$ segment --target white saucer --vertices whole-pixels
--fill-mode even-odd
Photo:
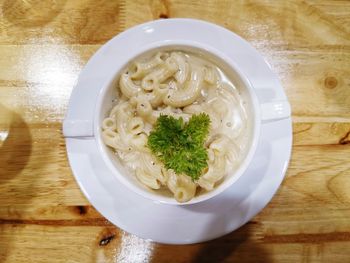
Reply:
[[[257,214],[272,198],[282,181],[286,172],[291,153],[292,137],[291,118],[262,124],[261,135],[257,151],[251,164],[244,175],[230,188],[216,197],[201,203],[185,206],[167,205],[153,202],[134,193],[125,188],[110,172],[99,155],[94,137],[84,138],[67,138],[66,142],[69,161],[78,184],[88,199],[96,209],[112,223],[126,231],[140,237],[162,243],[175,244],[190,244],[210,240],[229,233],[244,224]],[[68,114],[84,120],[92,119],[97,96],[104,83],[112,77],[114,69],[104,68],[105,60],[122,51],[125,45],[138,46],[147,45],[156,41],[163,41],[169,39],[184,39],[203,42],[224,52],[233,59],[249,79],[256,90],[261,103],[266,102],[288,100],[277,78],[264,60],[250,44],[233,33],[216,25],[196,20],[186,19],[170,19],[143,24],[128,30],[114,38],[101,48],[90,60],[82,72],[70,100]]]

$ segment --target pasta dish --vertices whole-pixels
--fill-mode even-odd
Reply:
[[[102,138],[105,144],[113,150],[120,161],[141,184],[151,190],[168,189],[178,202],[186,202],[202,192],[211,190],[222,182],[229,173],[233,173],[245,157],[249,141],[249,124],[246,103],[239,90],[219,67],[199,54],[177,50],[159,52],[133,61],[120,73],[116,90],[118,99],[102,123]],[[200,130],[200,120],[207,120],[207,131],[203,130],[202,143],[197,144],[202,155],[202,166],[197,165],[200,161],[190,156],[186,151],[182,153],[199,173],[195,176],[185,172],[179,172],[171,166],[178,167],[180,162],[173,159],[168,162],[164,161],[167,157],[161,153],[157,154],[150,138],[160,131],[161,120],[172,122],[185,132],[186,127],[193,123],[191,133],[187,132],[186,138],[192,143],[194,134]],[[171,139],[162,142],[171,150]],[[172,127],[168,131],[177,136]],[[187,149],[196,149],[190,145]],[[188,171],[187,167],[182,171]]]

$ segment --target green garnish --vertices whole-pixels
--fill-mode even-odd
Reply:
[[[210,119],[208,115],[204,113],[201,113],[197,115],[193,115],[186,124],[181,117],[177,119],[171,116],[166,115],[162,115],[158,118],[154,128],[148,139],[148,146],[151,150],[164,164],[167,169],[173,169],[178,174],[184,173],[189,176],[194,180],[198,179],[203,171],[208,165],[207,163],[208,157],[207,151],[203,145],[209,131]]]

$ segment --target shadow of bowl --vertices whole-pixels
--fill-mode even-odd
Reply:
[[[22,171],[25,167],[30,157],[32,149],[32,140],[29,128],[26,123],[20,115],[9,110],[0,104],[0,111],[4,119],[4,123],[0,127],[0,184],[12,179]]]

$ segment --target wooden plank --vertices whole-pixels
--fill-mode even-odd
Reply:
[[[77,226],[84,225],[95,225],[110,226],[111,224],[92,207],[89,203],[81,205],[78,204],[74,205],[60,204],[62,205],[56,205],[55,200],[51,200],[51,204],[36,205],[34,206],[26,204],[22,204],[0,205],[0,224],[17,224],[24,225],[22,224],[45,225]]]
[[[95,44],[104,43],[123,30],[125,17],[123,5],[123,1],[116,1],[102,0],[97,3],[89,0],[76,1],[72,0],[44,1],[25,1],[15,0],[11,1],[3,0],[1,2],[2,10],[0,24],[0,44],[41,44],[45,43],[64,44]]]
[[[119,231],[112,227],[88,226],[72,226],[68,227],[27,225],[12,225],[0,230],[2,234],[0,241],[1,250],[0,255],[1,262],[22,262],[30,258],[35,259],[35,262],[46,262],[50,255],[50,262],[156,262],[230,262],[238,260],[242,262],[301,262],[306,258],[311,262],[329,261],[334,262],[344,262],[348,259],[346,249],[349,245],[349,237],[344,236],[342,241],[331,239],[326,235],[307,235],[303,234],[293,235],[272,235],[263,233],[261,225],[253,223],[245,226],[235,232],[214,241],[188,246],[173,246],[156,244]]]
[[[45,124],[35,128],[30,129],[27,124],[20,119],[16,119],[11,125],[6,135],[6,140],[2,143],[0,159],[0,190],[3,194],[0,197],[0,201],[1,205],[27,204],[36,205],[42,205],[50,203],[61,204],[87,204],[73,177],[67,160],[65,146],[61,133],[61,124],[51,125]]]
[[[0,72],[0,109],[3,114],[0,115],[0,123],[10,122],[12,114],[17,121],[28,123],[44,123],[48,125],[51,122],[62,121],[65,115],[70,95],[80,72],[82,68],[88,60],[100,46],[98,45],[72,45],[68,46],[64,45],[27,45],[23,46],[9,45],[2,45],[0,49],[0,66],[2,70]]]
[[[319,145],[342,145],[344,146],[350,143],[350,123],[344,122],[323,122],[319,123],[309,122],[294,122],[293,127],[293,146],[298,146],[302,145],[306,146]]]
[[[310,51],[292,51],[270,52],[265,54],[265,58],[270,61],[273,69],[278,75],[286,92],[292,107],[293,117],[330,117],[331,119],[341,117],[350,120],[350,51],[339,50],[337,51],[330,50],[328,51],[316,50]]]
[[[307,0],[307,3],[311,5],[315,8],[317,9],[328,16],[330,20],[335,21],[343,26],[343,28],[348,29],[350,28],[350,24],[349,9],[347,6],[349,4],[347,0],[339,1],[335,1],[329,0],[325,1],[313,0]]]
[[[111,251],[102,251],[107,244],[111,247],[115,245],[120,241],[119,232],[113,227],[98,227],[100,226],[78,227],[40,226],[33,225],[10,225],[5,228],[0,228],[1,233],[0,246],[0,262],[25,262],[30,259],[36,262],[71,262],[112,262]],[[110,261],[103,261],[108,257]]]
[[[147,4],[141,0],[135,1],[127,1],[125,7],[126,13],[129,17],[125,21],[125,27],[127,28],[140,23],[154,19],[163,18],[174,18],[179,17],[203,19],[223,26],[242,36],[259,49],[294,49],[324,45],[350,45],[350,40],[349,27],[343,24],[343,20],[338,21],[338,16],[332,16],[315,6],[314,2],[304,1],[275,1],[271,0],[263,1],[207,1],[204,5],[202,1],[193,1],[189,2],[184,0],[172,1],[152,1]],[[333,5],[333,13],[345,12],[347,14],[350,7],[349,1],[341,1]],[[143,8],[139,8],[142,4]]]
[[[80,44],[102,44],[126,28],[152,19],[178,17],[185,17],[202,19],[222,25],[239,34],[257,45],[269,46],[274,45],[280,47],[284,45],[288,46],[292,44],[310,46],[328,43],[333,45],[337,43],[349,43],[348,28],[344,22],[344,17],[349,6],[349,1],[339,1],[335,4],[325,0],[323,6],[314,1],[299,2],[291,1],[261,1],[257,2],[241,1],[237,2],[227,1],[207,1],[205,5],[200,1],[185,1],[181,0],[168,2],[159,0],[147,2],[141,1],[100,1],[98,5],[92,5],[89,0],[79,1],[44,1],[40,2],[24,1],[3,1],[3,13],[1,37],[1,44],[53,43]],[[265,41],[267,37],[274,40],[273,43]],[[332,6],[331,13],[328,9],[327,4]],[[316,30],[318,34],[313,34]]]

